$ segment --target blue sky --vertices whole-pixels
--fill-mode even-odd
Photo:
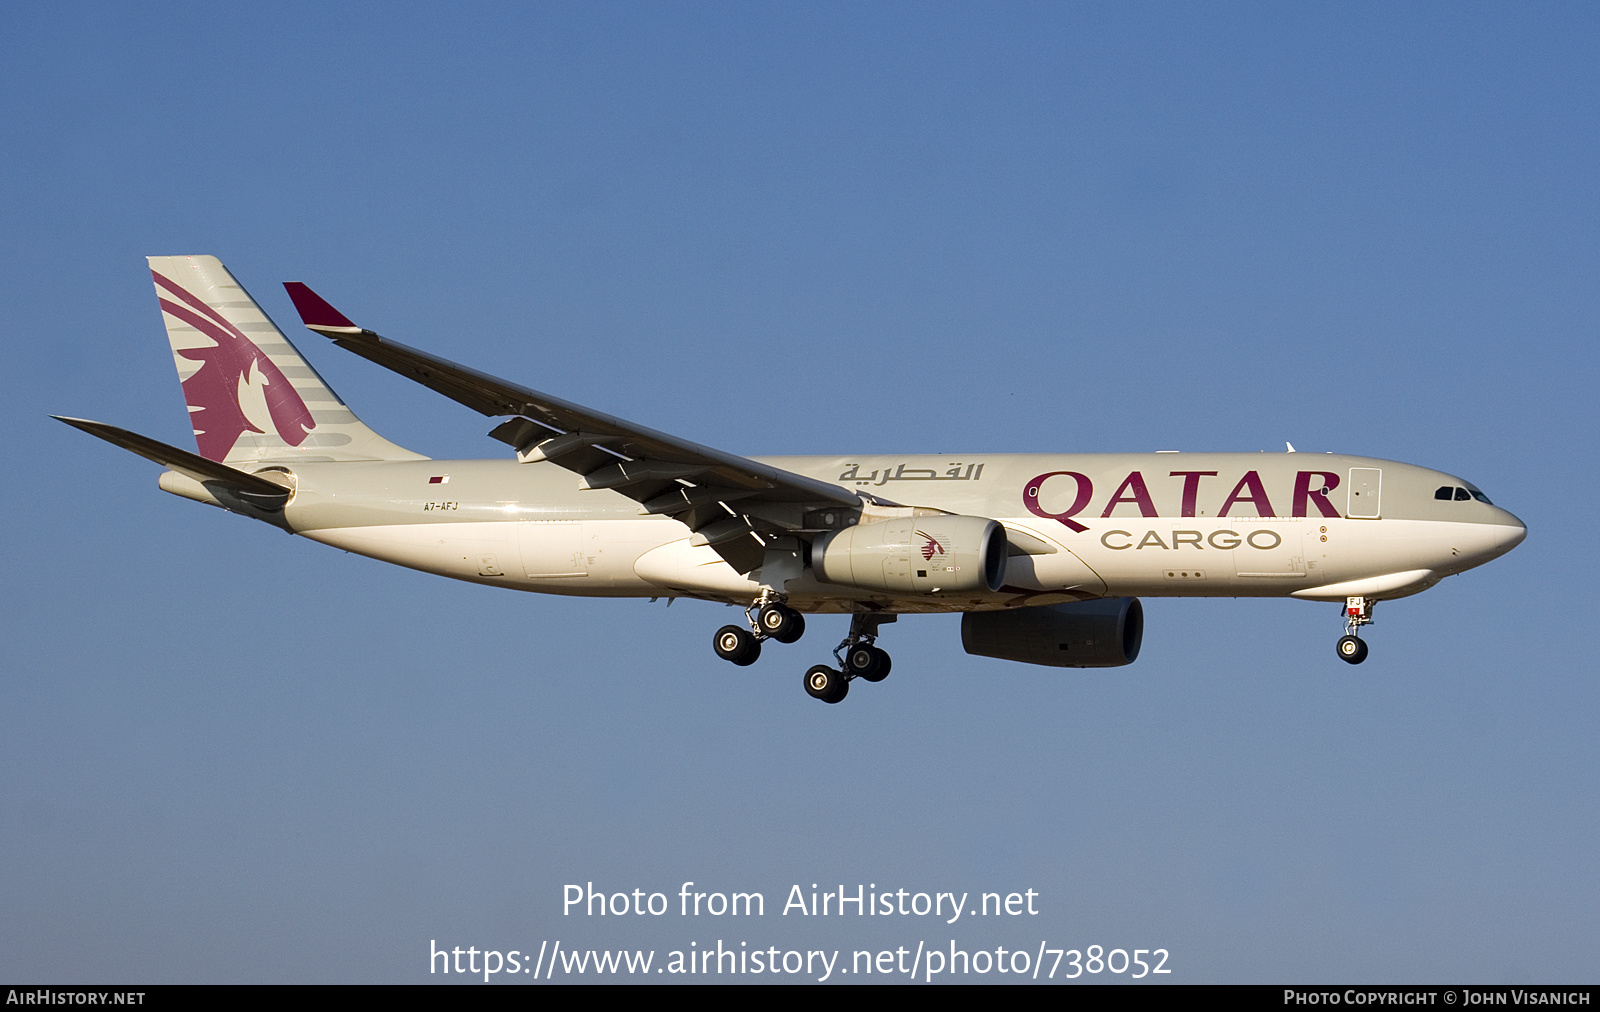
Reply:
[[[0,644],[0,977],[47,981],[423,981],[430,939],[476,948],[753,946],[848,948],[935,944],[1169,949],[1174,981],[1593,981],[1600,952],[1593,549],[1600,204],[1596,13],[1589,5],[276,5],[15,3],[0,14],[0,177],[5,189],[5,459],[13,493]],[[1087,672],[1039,669],[962,654],[954,617],[913,617],[885,630],[895,674],[833,708],[804,697],[799,676],[844,630],[836,617],[746,670],[716,660],[709,638],[733,613],[716,605],[560,600],[463,585],[345,555],[159,492],[155,467],[47,419],[49,412],[94,417],[183,444],[186,417],[142,257],[216,253],[284,326],[296,319],[277,282],[301,279],[383,334],[650,426],[740,453],[1248,450],[1343,450],[1464,474],[1529,524],[1529,540],[1506,558],[1379,610],[1368,663],[1351,669],[1333,657],[1337,608],[1289,601],[1148,600],[1145,651],[1132,668]],[[1040,893],[1038,917],[950,926],[925,922],[563,918],[564,883],[675,894],[683,881],[783,897],[794,883]],[[482,417],[310,337],[291,336],[367,422],[398,443],[440,458],[498,455]]]

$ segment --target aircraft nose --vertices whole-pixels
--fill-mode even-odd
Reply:
[[[1484,562],[1498,557],[1512,550],[1526,538],[1527,532],[1526,526],[1518,517],[1499,507],[1492,507],[1494,515],[1487,525],[1487,529],[1482,534],[1484,546],[1482,550]]]
[[[1526,538],[1527,532],[1526,526],[1519,518],[1505,510],[1499,510],[1501,531],[1497,538],[1497,550],[1502,554],[1509,551],[1518,545]]]
[[[1470,525],[1470,534],[1463,532],[1460,539],[1451,549],[1452,559],[1458,559],[1464,564],[1461,568],[1472,568],[1484,564],[1505,554],[1522,542],[1526,537],[1527,529],[1520,519],[1499,507],[1490,507],[1494,512],[1493,516],[1477,524]]]

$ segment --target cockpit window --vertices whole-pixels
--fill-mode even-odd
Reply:
[[[1486,504],[1492,505],[1487,496],[1477,489],[1469,486],[1465,488],[1457,486],[1441,486],[1435,491],[1434,499],[1444,501],[1465,501],[1476,500]]]

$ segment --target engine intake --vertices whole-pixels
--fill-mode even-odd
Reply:
[[[967,653],[1047,666],[1074,667],[1113,667],[1132,663],[1138,656],[1142,642],[1143,610],[1138,598],[1110,598],[1075,603],[1037,606],[1005,611],[964,613],[962,621],[962,642]]]
[[[940,515],[876,521],[821,535],[813,542],[811,559],[814,572],[820,581],[865,589],[920,594],[939,592],[995,592],[1003,585],[1008,548],[1003,526],[991,519],[966,516]]]

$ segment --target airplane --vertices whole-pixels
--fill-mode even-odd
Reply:
[[[438,460],[401,448],[361,422],[217,258],[198,255],[149,257],[149,266],[196,438],[197,454],[96,420],[53,417],[165,466],[159,488],[354,553],[454,579],[532,592],[600,597],[695,598],[742,607],[746,621],[716,630],[713,650],[735,666],[753,664],[768,640],[791,645],[804,634],[807,614],[848,614],[849,630],[827,663],[806,670],[803,687],[814,698],[837,704],[855,680],[881,681],[892,667],[878,633],[902,614],[960,612],[963,647],[970,654],[1057,667],[1109,667],[1133,663],[1143,642],[1143,597],[1287,597],[1340,604],[1345,625],[1336,656],[1357,665],[1369,655],[1361,636],[1378,602],[1412,595],[1510,551],[1527,536],[1523,523],[1461,477],[1393,461],[1335,454],[1271,453],[929,454],[744,457],[695,443],[455,364],[359,327],[302,282],[284,285],[305,326],[343,348],[501,421],[489,434],[512,451],[500,460]]]

